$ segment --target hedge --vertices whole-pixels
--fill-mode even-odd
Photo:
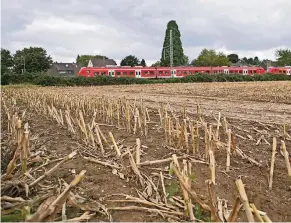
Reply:
[[[282,74],[268,74],[252,76],[245,76],[238,74],[228,74],[230,75],[222,74],[209,75],[205,74],[196,74],[191,76],[187,76],[182,78],[158,79],[144,79],[124,77],[118,77],[118,78],[103,76],[89,77],[91,78],[75,76],[77,77],[51,76],[45,74],[31,73],[27,73],[25,74],[3,74],[1,77],[1,85],[18,84],[29,84],[45,86],[89,86],[112,85],[118,85],[141,84],[164,83],[182,83],[205,82],[231,82],[254,81],[282,81],[291,80],[291,76],[289,76]]]

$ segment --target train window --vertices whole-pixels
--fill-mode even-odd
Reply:
[[[189,75],[192,75],[192,71],[189,71]]]
[[[154,72],[152,71],[150,71],[150,75],[154,75]]]
[[[127,75],[127,72],[122,72],[122,75]]]
[[[116,75],[120,75],[121,73],[120,72],[116,72]]]
[[[159,74],[162,75],[163,73],[163,71],[159,71]]]
[[[187,71],[184,71],[184,74],[187,74]]]
[[[165,71],[165,74],[169,74],[169,72],[167,71]]]
[[[149,72],[148,71],[144,71],[144,72],[146,76]]]
[[[106,73],[107,72],[102,72],[102,76],[104,76]]]
[[[87,70],[88,75],[90,72],[90,70]]]
[[[95,76],[99,75],[99,72],[94,72],[94,74]]]
[[[134,72],[130,72],[130,75],[134,75]]]

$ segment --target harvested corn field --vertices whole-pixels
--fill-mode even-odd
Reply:
[[[290,166],[291,140],[291,127],[290,82],[265,82],[259,83],[162,84],[158,85],[87,87],[37,87],[13,86],[2,89],[1,102],[1,197],[2,221],[200,221],[234,222],[239,221],[291,221],[290,205],[291,199],[291,170]]]

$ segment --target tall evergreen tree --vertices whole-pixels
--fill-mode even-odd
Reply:
[[[172,30],[172,34],[173,52],[173,66],[178,66],[185,65],[186,63],[186,58],[184,54],[181,39],[180,40],[181,35],[177,24],[175,20],[172,20],[168,22],[165,34],[161,58],[161,66],[170,66],[170,30]]]
[[[144,59],[142,59],[140,63],[141,66],[146,67],[146,63]]]

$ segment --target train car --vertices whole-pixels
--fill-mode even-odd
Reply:
[[[114,67],[97,67],[93,68],[89,67],[85,67],[81,68],[79,72],[79,76],[91,77],[98,76],[102,76],[121,77],[143,78],[156,78],[156,68],[152,67],[146,67],[138,66],[134,67],[128,66],[118,66]]]
[[[100,76],[122,77],[143,78],[151,79],[158,78],[180,78],[191,75],[195,75],[199,73],[204,73],[210,75],[221,73],[227,74],[250,75],[260,75],[265,73],[265,70],[261,67],[230,67],[226,66],[216,67],[188,67],[184,66],[178,67],[173,67],[173,70],[169,67],[147,67],[137,66],[133,67],[127,66],[116,66],[112,67],[94,67],[96,68],[89,67],[85,67],[81,68],[79,72],[79,76],[91,77]],[[291,68],[274,68],[270,69],[269,73],[284,73],[290,76]]]
[[[90,67],[82,67],[79,72],[78,75],[81,76],[89,77],[100,76],[108,76],[109,74],[109,69],[107,68],[98,68],[98,69]]]
[[[268,73],[275,74],[280,74],[291,75],[291,66],[287,66],[283,67],[272,67],[268,69]]]

